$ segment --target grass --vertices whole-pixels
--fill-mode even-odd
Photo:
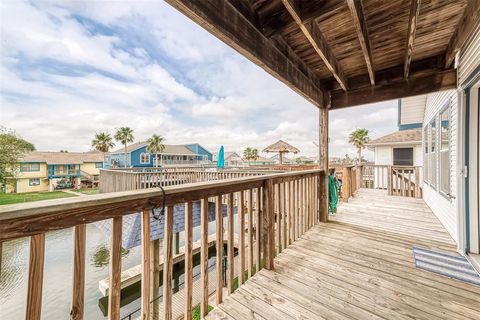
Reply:
[[[192,309],[192,320],[199,320],[201,319],[200,312],[200,307],[199,305]],[[212,311],[214,308],[210,305],[208,305],[208,312]]]
[[[72,189],[72,191],[79,193],[85,194],[88,195],[97,194],[99,193],[99,189],[97,188],[83,188],[79,189]]]
[[[63,198],[72,197],[76,197],[74,195],[60,191],[53,191],[51,192],[40,192],[20,193],[10,194],[0,193],[0,205],[14,204],[19,203],[38,201],[45,200]]]

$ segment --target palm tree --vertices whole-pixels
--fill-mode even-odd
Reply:
[[[165,146],[163,143],[164,138],[158,135],[154,134],[153,134],[151,138],[148,139],[146,148],[147,152],[155,154],[155,167],[158,168],[158,153],[164,152]]]
[[[134,130],[128,127],[122,127],[118,129],[117,130],[114,137],[116,141],[117,141],[124,145],[125,164],[124,165],[125,169],[127,166],[127,144],[133,142],[134,140],[133,131]]]
[[[250,161],[251,160],[257,160],[258,158],[258,150],[254,148],[248,147],[244,150],[244,152],[243,154],[245,159]]]
[[[353,144],[357,149],[358,157],[358,162],[361,166],[362,157],[361,153],[365,146],[370,140],[369,135],[368,137],[369,132],[370,131],[364,128],[359,128],[352,132],[349,137],[349,143]]]
[[[105,153],[109,152],[110,148],[113,148],[115,145],[110,134],[106,132],[102,132],[98,133],[95,133],[95,137],[92,141],[92,146],[94,149],[99,151]]]

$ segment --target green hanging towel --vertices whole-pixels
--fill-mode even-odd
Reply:
[[[329,175],[328,179],[329,185],[328,183],[329,191],[329,210],[331,214],[333,214],[336,207],[337,207],[338,201],[338,184],[337,184],[335,176],[331,175]]]

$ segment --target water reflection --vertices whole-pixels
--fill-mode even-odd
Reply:
[[[97,268],[103,268],[109,265],[109,258],[110,253],[109,250],[105,244],[104,244],[97,246],[90,258],[91,265]],[[122,258],[126,258],[129,254],[130,250],[122,248],[121,251]]]

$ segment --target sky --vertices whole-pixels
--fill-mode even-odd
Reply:
[[[248,146],[261,150],[280,138],[299,148],[302,155],[315,156],[319,151],[312,141],[318,141],[318,109],[292,90],[162,1],[17,1],[7,0],[0,3],[1,50],[0,83],[0,125],[15,130],[18,135],[31,142],[41,151],[89,151],[95,133],[107,131],[113,135],[117,127],[128,126],[134,129],[135,141],[143,141],[155,133],[164,137],[167,144],[182,144],[198,142],[213,152],[223,145],[227,151],[241,152]],[[330,112],[330,156],[354,155],[356,151],[348,142],[348,134],[357,128],[368,128],[374,138],[397,130],[397,100],[382,103]]]

